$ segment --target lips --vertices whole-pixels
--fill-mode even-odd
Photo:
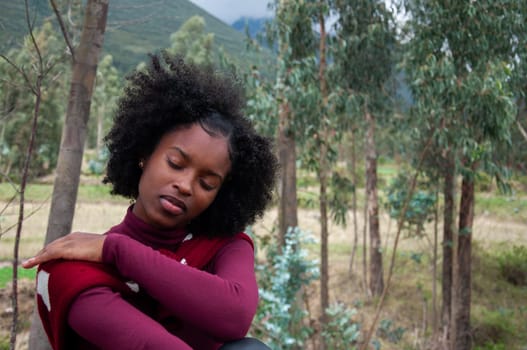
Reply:
[[[187,210],[187,208],[186,204],[182,201],[172,196],[161,196],[161,202],[163,207],[168,211],[175,215],[177,215],[181,214]]]

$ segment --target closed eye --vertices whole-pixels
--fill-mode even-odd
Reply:
[[[204,190],[209,191],[215,190],[216,186],[210,184],[205,181],[206,180],[201,179],[200,182],[200,184]]]
[[[169,158],[167,156],[167,160],[166,158],[167,163],[170,167],[174,169],[179,170],[183,169],[183,166],[182,166],[177,163],[176,163]]]

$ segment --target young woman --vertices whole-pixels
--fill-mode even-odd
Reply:
[[[42,322],[54,349],[216,349],[226,343],[246,336],[257,307],[258,293],[254,269],[254,253],[251,239],[241,232],[263,213],[272,196],[277,165],[270,141],[256,133],[250,123],[242,114],[243,101],[241,91],[234,81],[207,69],[185,64],[181,59],[162,54],[152,56],[148,68],[133,73],[118,106],[113,126],[106,139],[110,155],[104,182],[112,184],[112,193],[134,199],[123,220],[105,234],[73,233],[51,243],[34,257],[24,262],[22,266],[29,268],[40,264],[37,280],[37,299]],[[251,350],[259,347],[258,341],[249,341]]]

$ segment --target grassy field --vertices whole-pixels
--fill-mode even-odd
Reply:
[[[481,193],[477,195],[476,214],[474,226],[472,320],[477,350],[525,350],[527,345],[527,286],[515,285],[509,281],[503,266],[503,261],[516,261],[516,266],[522,267],[522,261],[527,261],[527,196],[505,196]],[[427,235],[418,238],[405,235],[399,243],[391,289],[381,315],[385,331],[383,336],[378,336],[383,349],[434,349],[430,342],[432,321],[431,317],[434,306],[432,288],[434,280],[440,290],[440,278],[432,276],[432,240],[433,224],[426,227]],[[374,311],[376,300],[367,296],[362,287],[362,248],[358,248],[353,272],[351,277],[348,270],[353,238],[352,225],[346,228],[331,223],[329,227],[330,235],[330,300],[338,300],[357,309],[357,321],[364,327],[368,326]],[[109,187],[97,184],[98,180],[80,186],[73,230],[103,232],[110,226],[120,221],[128,204],[128,200],[109,195]],[[37,252],[43,245],[52,186],[48,184],[30,184],[26,194],[26,212],[28,216],[23,225],[20,256],[26,258]],[[0,290],[7,290],[11,273],[10,260],[13,249],[14,225],[19,208],[16,203],[4,205],[16,193],[8,184],[0,184],[0,203],[2,210],[0,217]],[[318,210],[303,207],[299,212],[299,227],[318,236],[320,226]],[[396,224],[385,215],[381,219],[381,227],[385,256],[385,271],[391,255]],[[254,228],[257,235],[271,234],[276,226],[277,209],[270,209]],[[319,296],[316,282],[308,290],[307,304],[315,315]],[[31,284],[34,276],[34,270],[20,270],[21,279]],[[31,286],[24,285],[26,303],[32,303]],[[9,295],[5,291],[0,297],[1,307],[8,307]],[[315,259],[318,255],[319,245],[310,246],[310,252]],[[362,230],[363,221],[359,210],[357,226]],[[314,194],[311,190],[300,189],[299,195]],[[6,319],[0,328],[8,330]],[[439,308],[440,299],[439,295],[434,308]],[[31,307],[25,307],[29,312],[22,317],[29,317]],[[441,261],[437,261],[437,267],[440,274]]]

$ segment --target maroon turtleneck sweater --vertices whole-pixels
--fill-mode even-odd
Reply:
[[[79,335],[98,349],[153,349],[157,350],[198,349],[216,349],[225,341],[242,338],[246,335],[257,307],[258,293],[254,269],[254,253],[250,243],[243,239],[232,239],[225,244],[202,270],[191,267],[159,252],[158,249],[173,250],[189,234],[183,230],[167,231],[155,229],[137,218],[129,208],[123,222],[108,231],[103,248],[103,263],[114,267],[125,281],[133,281],[146,300],[127,300],[118,293],[107,287],[95,287],[83,292],[72,303],[68,316],[68,325]]]

